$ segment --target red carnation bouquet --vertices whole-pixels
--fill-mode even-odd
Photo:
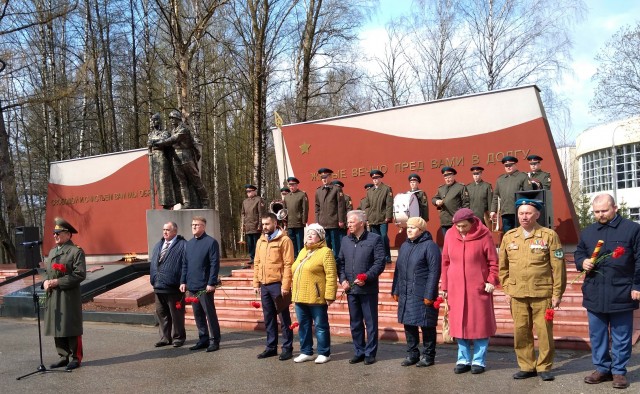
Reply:
[[[544,319],[547,321],[553,321],[555,312],[553,308],[548,308],[547,310],[546,308]]]
[[[345,292],[348,293],[349,293],[352,287],[353,288],[356,286],[355,281],[358,280],[356,281],[366,282],[367,278],[367,274],[365,273],[361,273],[356,275],[356,279],[352,282],[349,282],[350,288],[350,289]]]
[[[67,268],[65,264],[57,263],[52,263],[51,267],[52,273],[52,278],[50,279],[55,279],[59,278],[63,276],[67,273]],[[53,290],[49,289],[38,300],[40,306],[45,307],[48,299],[48,294]]]
[[[191,304],[195,303],[199,303],[199,297],[206,293],[206,290],[201,290],[195,293],[191,293],[192,295],[193,296],[185,297],[185,303]]]
[[[592,272],[601,273],[594,269],[606,259],[610,257],[614,259],[620,258],[625,252],[624,247],[620,246],[616,247],[613,252],[607,253],[603,255],[598,257],[600,250],[604,243],[604,241],[600,240],[597,243],[593,253],[592,254],[591,259],[595,259],[593,263],[593,267],[590,271],[584,270],[569,284],[573,284],[577,281],[585,276],[589,272],[594,271]]]
[[[288,327],[292,330],[294,330],[299,327],[299,323],[297,321],[295,322],[294,322]]]
[[[436,300],[433,302],[433,306],[435,309],[439,309],[441,305],[444,301],[444,300],[442,296],[438,296]]]

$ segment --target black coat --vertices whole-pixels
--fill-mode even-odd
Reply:
[[[400,248],[393,279],[392,294],[398,295],[398,322],[408,325],[426,327],[437,326],[438,318],[438,310],[431,305],[427,306],[422,302],[425,298],[435,302],[438,295],[438,286],[441,270],[441,254],[439,248],[433,241],[429,232],[425,232],[414,240],[407,239]]]
[[[358,274],[365,273],[367,276],[367,280],[363,286],[356,285],[351,287],[350,294],[374,294],[379,292],[379,282],[378,278],[385,268],[385,252],[382,238],[378,235],[365,230],[358,241],[353,235],[344,236],[342,240],[340,252],[336,261],[337,262],[340,284],[346,280],[350,283],[354,282]]]
[[[583,260],[590,258],[598,240],[604,240],[599,256],[613,252],[617,246],[625,247],[625,253],[620,257],[616,259],[609,257],[600,262],[585,276],[582,288],[583,296],[583,305],[587,310],[598,313],[613,313],[638,309],[638,301],[631,300],[631,290],[640,291],[640,225],[618,215],[608,224],[595,223],[583,230],[574,256],[577,270],[582,271]]]
[[[180,282],[185,255],[186,241],[181,235],[177,235],[173,241],[162,262],[163,263],[159,263],[159,256],[165,241],[163,238],[153,247],[150,263],[150,282],[156,292],[165,293],[179,293]]]

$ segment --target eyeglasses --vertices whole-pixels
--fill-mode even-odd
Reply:
[[[514,163],[506,163],[505,162],[504,167],[509,168],[513,167],[516,164]]]

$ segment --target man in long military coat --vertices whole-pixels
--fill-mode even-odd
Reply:
[[[243,200],[241,212],[242,224],[242,230],[245,234],[250,261],[245,268],[249,268],[253,265],[255,254],[256,244],[262,232],[260,219],[266,211],[265,206],[265,202],[262,197],[257,195],[257,187],[251,184],[244,185],[247,194],[247,198]]]
[[[448,166],[441,169],[445,182],[445,184],[441,185],[432,199],[433,204],[439,212],[441,227],[441,231],[444,237],[448,229],[452,228],[452,218],[456,211],[461,208],[469,208],[469,197],[465,186],[454,179],[457,172],[454,168]]]
[[[287,210],[287,232],[289,237],[292,241],[294,246],[294,256],[295,258],[304,246],[304,229],[307,224],[308,220],[309,203],[307,193],[299,189],[299,180],[295,177],[288,177],[287,181],[290,191],[283,199],[284,206]]]
[[[388,235],[388,226],[393,220],[393,193],[391,187],[383,183],[381,179],[385,176],[383,172],[375,169],[370,171],[370,175],[374,186],[368,190],[366,196],[367,222],[372,233],[380,235],[383,241],[385,250],[385,261],[387,264],[391,263],[390,246]]]
[[[466,185],[466,187],[469,197],[470,208],[474,213],[474,215],[480,219],[487,227],[491,228],[489,215],[493,194],[493,189],[491,184],[482,180],[482,175],[484,168],[480,166],[474,166],[470,168],[474,181]]]
[[[525,190],[532,190],[531,182],[526,174],[517,169],[518,158],[511,156],[506,156],[501,160],[505,169],[505,173],[498,177],[496,182],[491,206],[490,219],[497,220],[498,214],[502,220],[502,229],[505,234],[517,225],[516,219],[515,196],[516,192]]]
[[[529,162],[530,170],[528,174],[534,190],[551,190],[551,177],[550,173],[542,170],[540,162],[544,159],[538,155],[533,154],[526,157]]]
[[[342,229],[346,227],[346,205],[341,187],[330,183],[329,179],[334,172],[328,168],[319,168],[318,173],[323,184],[316,189],[315,198],[315,214],[316,222],[325,228],[327,246],[331,248],[336,258],[340,250]]]
[[[80,367],[83,356],[82,345],[83,324],[82,315],[82,302],[80,284],[86,277],[85,253],[71,241],[72,234],[78,233],[76,229],[62,218],[55,218],[54,239],[56,246],[51,249],[45,262],[46,275],[42,286],[46,293],[44,320],[46,336],[53,336],[57,351],[60,357],[59,361],[51,365],[51,368],[65,367],[70,370]]]

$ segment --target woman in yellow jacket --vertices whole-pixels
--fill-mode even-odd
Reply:
[[[305,238],[305,247],[300,252],[292,267],[293,275],[292,300],[295,304],[295,310],[299,326],[299,334],[301,354],[295,358],[294,362],[299,363],[313,360],[313,339],[312,324],[315,324],[318,356],[315,360],[315,364],[322,364],[330,361],[330,330],[328,318],[328,307],[335,300],[337,288],[337,282],[336,263],[331,249],[326,246],[324,228],[318,224],[312,224],[307,227]]]

